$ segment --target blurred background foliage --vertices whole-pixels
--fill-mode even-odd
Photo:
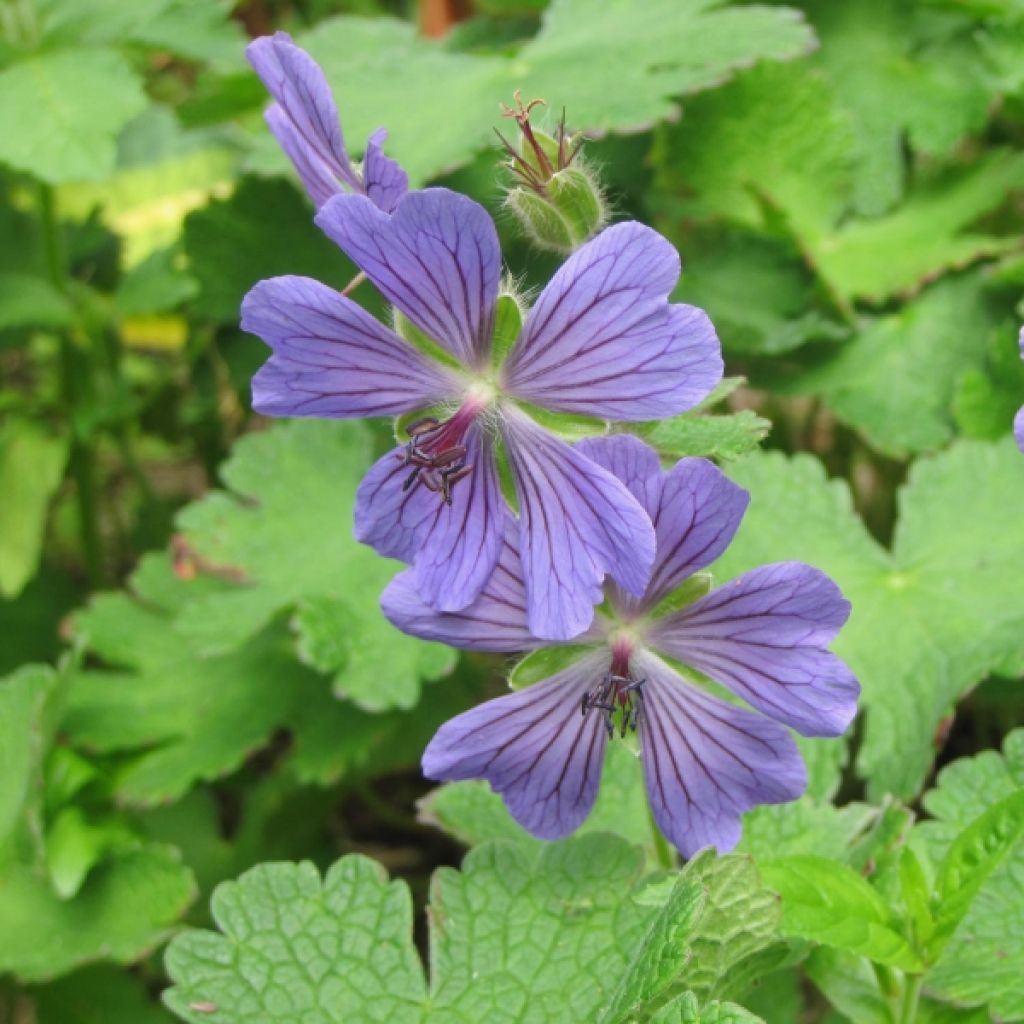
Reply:
[[[356,270],[313,226],[310,206],[261,120],[267,96],[242,54],[248,37],[285,28],[321,62],[336,92],[350,149],[383,124],[414,185],[443,184],[474,196],[496,215],[508,269],[533,288],[557,262],[527,247],[501,208],[504,181],[492,130],[515,88],[591,136],[585,157],[600,173],[616,217],[647,221],[676,243],[685,267],[676,298],[706,307],[719,330],[734,387],[720,394],[717,413],[660,425],[651,435],[664,454],[713,453],[755,495],[750,520],[716,574],[725,579],[759,562],[802,557],[833,573],[856,607],[838,648],[863,679],[866,714],[851,745],[808,743],[813,792],[788,819],[755,811],[746,841],[754,853],[801,829],[816,842],[882,828],[890,794],[913,805],[939,763],[989,747],[1023,719],[1024,468],[1008,434],[1024,388],[1016,337],[1024,288],[1024,5],[1017,0],[829,0],[749,7],[702,0],[471,0],[447,4],[368,0],[0,0],[0,749],[0,1021],[146,1023],[172,1019],[148,997],[165,984],[156,951],[181,920],[205,924],[211,887],[260,861],[366,852],[409,882],[421,903],[433,868],[459,862],[465,846],[517,831],[487,792],[467,785],[429,792],[416,767],[423,745],[441,721],[501,687],[502,660],[463,655],[398,635],[379,615],[376,597],[395,569],[350,538],[350,512],[357,480],[388,441],[388,428],[311,421],[269,425],[250,412],[249,381],[266,350],[237,326],[240,298],[261,277],[303,273],[342,287]],[[650,846],[634,765],[616,757],[592,824]],[[759,1008],[769,1021],[796,1021],[804,995],[791,986]],[[1024,994],[1010,985],[1002,1019],[1022,1019]],[[365,285],[355,297],[380,314],[381,300]]]

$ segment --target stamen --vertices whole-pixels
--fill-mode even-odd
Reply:
[[[467,447],[461,443],[467,430],[476,417],[478,410],[465,405],[452,417],[444,422],[430,416],[414,420],[405,429],[410,439],[404,452],[397,455],[403,465],[412,466],[412,471],[402,484],[403,493],[422,483],[431,492],[438,493],[445,504],[451,506],[453,486],[469,475],[473,467],[466,462]]]
[[[620,737],[624,737],[627,731],[636,731],[643,702],[643,693],[642,688],[646,682],[645,678],[636,679],[627,674],[623,675],[615,672],[613,664],[613,670],[608,672],[597,686],[583,695],[581,703],[581,712],[584,716],[592,709],[598,709],[603,713],[604,723],[610,739],[613,735],[615,728],[615,714],[619,713]]]

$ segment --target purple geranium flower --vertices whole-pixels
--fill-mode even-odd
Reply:
[[[257,39],[246,48],[247,57],[275,100],[265,114],[268,125],[296,169],[309,196],[319,209],[330,198],[346,189],[366,196],[377,206],[389,213],[408,190],[408,177],[397,162],[384,156],[382,146],[388,134],[383,128],[373,133],[368,140],[361,171],[354,166],[346,150],[339,117],[330,88],[320,68],[307,53],[295,45],[286,32]]]
[[[442,726],[424,752],[423,773],[436,780],[487,779],[519,823],[541,838],[559,838],[575,830],[588,815],[597,791],[605,745],[614,732],[638,731],[648,794],[658,825],[685,856],[709,844],[725,852],[739,840],[741,815],[754,805],[795,800],[806,788],[805,767],[786,725],[809,737],[842,734],[855,714],[859,686],[848,668],[826,648],[848,617],[850,606],[827,575],[803,563],[788,562],[760,567],[688,603],[678,587],[724,552],[742,519],[750,496],[705,459],[687,458],[663,473],[656,453],[635,437],[619,435],[580,442],[578,450],[613,473],[641,501],[657,528],[657,553],[649,586],[639,600],[610,583],[606,602],[588,632],[575,641],[581,656],[550,678],[472,709]],[[471,649],[504,652],[541,648],[528,627],[525,592],[513,529],[508,530],[498,568],[477,602],[458,613],[439,613],[423,603],[407,570],[386,589],[381,605],[392,622],[408,634]],[[704,674],[753,707],[758,714],[716,697],[695,673]]]
[[[442,188],[408,193],[389,217],[362,194],[338,194],[325,204],[315,221],[347,253],[400,313],[435,344],[415,347],[334,290],[308,278],[280,277],[259,283],[244,299],[242,327],[266,340],[274,353],[253,381],[254,408],[266,415],[356,417],[424,412],[408,429],[409,439],[373,465],[359,490],[355,512],[355,535],[383,555],[412,563],[416,590],[428,606],[456,612],[477,598],[498,561],[507,509],[499,476],[499,457],[503,452],[518,504],[520,553],[530,628],[537,637],[567,639],[588,628],[608,574],[629,593],[643,594],[654,555],[654,532],[646,511],[619,478],[539,425],[541,410],[619,420],[650,420],[681,413],[705,397],[722,376],[719,340],[703,310],[667,301],[681,269],[675,249],[653,230],[633,221],[609,227],[566,260],[533,305],[507,358],[492,347],[500,272],[500,244],[491,218],[477,202]]]

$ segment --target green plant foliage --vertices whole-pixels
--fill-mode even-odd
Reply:
[[[0,596],[9,597],[17,595],[35,572],[40,554],[49,502],[61,481],[67,454],[66,439],[49,434],[30,421],[11,419],[0,430],[0,491],[6,498],[0,506]]]
[[[123,56],[109,49],[66,49],[32,56],[0,71],[0,160],[51,184],[83,180],[98,180],[114,168],[116,135],[145,105],[140,81]]]
[[[986,351],[978,339],[998,335],[1000,351],[1008,350],[1015,331],[990,293],[991,285],[977,273],[943,279],[892,315],[871,322],[821,364],[797,377],[792,390],[821,396],[842,420],[859,430],[878,450],[895,457],[937,449],[952,439],[956,428],[956,405],[964,406],[963,392],[965,377],[976,383],[968,387],[986,387]],[[991,429],[982,436],[997,437],[1007,433],[1014,409]]]
[[[237,648],[279,612],[294,609],[301,658],[320,671],[336,673],[335,690],[368,711],[412,707],[418,701],[421,679],[436,679],[452,670],[456,656],[450,649],[401,635],[384,619],[376,603],[380,593],[400,566],[381,558],[352,538],[350,517],[358,484],[374,457],[372,434],[360,423],[339,424],[328,421],[297,421],[240,442],[221,475],[232,493],[217,492],[184,511],[179,522],[199,556],[213,565],[240,575],[242,586],[218,588],[181,608],[176,625],[204,654],[227,652]],[[284,560],[278,552],[286,549],[292,553]]]
[[[936,820],[922,823],[915,830],[937,867],[938,938],[946,943],[926,980],[927,990],[944,999],[967,1005],[987,1004],[995,1017],[1007,1020],[1024,1020],[1024,984],[1020,967],[1024,953],[1019,907],[1024,866],[1024,731],[1014,731],[1006,739],[1002,756],[993,750],[954,762],[940,773],[937,787],[925,795],[923,803]]]
[[[411,906],[405,885],[387,881],[378,865],[355,855],[338,861],[323,880],[310,863],[264,865],[217,889],[212,910],[223,933],[189,932],[174,941],[168,953],[168,968],[177,985],[166,994],[168,1005],[186,1021],[201,1021],[199,1006],[212,1005],[240,1020],[303,1014],[309,1021],[373,1020],[554,1020],[568,1004],[579,1019],[632,1020],[643,1005],[645,1020],[756,1021],[737,1007],[710,1002],[698,1012],[695,993],[674,999],[694,983],[707,988],[737,961],[762,947],[773,932],[778,907],[770,897],[762,905],[756,872],[748,858],[701,856],[682,873],[659,907],[638,890],[643,860],[639,851],[613,836],[595,835],[544,847],[506,841],[486,843],[469,854],[460,872],[442,868],[433,880],[429,915],[432,954],[429,994],[411,940]],[[749,903],[751,915],[740,924],[729,908]],[[664,1005],[665,1018],[651,1016]]]
[[[245,177],[231,197],[215,201],[188,216],[184,225],[184,242],[190,271],[200,285],[195,307],[198,314],[217,323],[238,324],[240,303],[248,290],[259,280],[287,273],[312,277],[341,288],[358,272],[334,244],[311,223],[309,209],[299,193],[286,182]],[[251,344],[262,349],[262,343],[253,337]]]
[[[391,150],[418,183],[466,160],[486,144],[491,125],[497,123],[495,96],[510,101],[513,89],[544,98],[558,111],[564,105],[575,130],[635,130],[676,114],[673,98],[717,83],[736,69],[758,59],[788,59],[809,50],[814,38],[801,16],[791,8],[723,7],[718,0],[654,0],[641,19],[624,0],[608,3],[591,0],[556,0],[545,12],[540,32],[512,57],[458,53],[418,39],[409,23],[387,19],[335,18],[299,38],[324,68],[345,118],[346,132],[356,146],[382,123],[390,127]],[[600,88],[593,56],[608,38],[617,38],[623,58],[601,74],[615,74],[615,91]],[[408,97],[425,95],[429,89],[431,112],[444,111],[444,117],[430,116]]]
[[[753,501],[735,542],[717,566],[716,577],[729,577],[763,562],[797,558],[821,567],[837,581],[854,607],[851,619],[834,648],[852,666],[862,685],[867,727],[857,763],[873,794],[913,795],[922,783],[934,755],[933,734],[954,701],[1019,650],[1022,608],[1010,595],[1018,593],[1023,539],[1015,525],[1014,510],[1024,498],[1024,464],[1010,439],[1000,444],[961,443],[935,458],[918,461],[900,498],[900,516],[891,551],[886,551],[869,536],[851,509],[849,494],[841,482],[827,482],[820,467],[807,457],[787,460],[776,454],[751,456],[731,469],[733,478],[751,491]]]

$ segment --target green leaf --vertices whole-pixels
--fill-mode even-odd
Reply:
[[[841,808],[806,797],[790,803],[757,807],[744,816],[743,833],[738,849],[751,854],[758,860],[781,856],[808,854],[845,861],[851,857],[854,845],[877,823],[878,811],[868,805],[856,803]]]
[[[876,303],[915,292],[927,281],[952,268],[961,268],[979,259],[1020,247],[1020,239],[1014,235],[999,236],[971,229],[972,224],[1004,202],[1011,191],[1024,187],[1024,155],[993,149],[965,171],[949,174],[916,189],[898,209],[874,220],[849,220],[836,230],[816,237],[805,236],[803,242],[818,273],[841,300],[862,299]]]
[[[404,882],[386,882],[378,865],[354,854],[336,863],[323,881],[312,864],[264,864],[216,890],[213,913],[223,933],[189,932],[174,939],[167,954],[167,967],[175,986],[164,995],[169,1006],[187,1022],[206,1024],[207,1015],[189,1005],[216,1006],[218,1013],[235,1022],[302,1019],[305,1024],[348,1021],[399,1022],[485,1020],[495,1022],[595,1019],[641,940],[654,912],[630,899],[640,879],[643,859],[639,851],[612,837],[597,835],[543,847],[491,842],[469,853],[460,872],[443,867],[432,879],[429,910],[431,975],[429,998],[411,936],[411,900]]]
[[[85,968],[46,986],[33,989],[31,995],[35,1013],[34,1024],[169,1024],[174,1019],[150,998],[142,982],[125,971],[103,966]]]
[[[936,820],[923,822],[915,828],[913,836],[923,841],[934,862],[941,863],[938,882],[944,898],[937,906],[941,932],[955,928],[937,962],[924,979],[927,990],[937,996],[967,1006],[987,1004],[994,1018],[1010,1021],[1024,1019],[1024,934],[1021,929],[1021,907],[1024,902],[1024,841],[1021,837],[1021,798],[1024,793],[1024,730],[1017,729],[1006,737],[1002,755],[992,750],[953,762],[940,772],[936,788],[925,795],[923,804]]]
[[[877,215],[896,202],[902,193],[905,161],[902,149],[907,140],[915,150],[939,156],[949,153],[961,139],[985,124],[991,103],[991,90],[979,60],[944,33],[942,24],[931,24],[926,4],[905,4],[898,0],[860,0],[856,3],[833,3],[828,0],[815,0],[807,6],[812,22],[822,39],[817,61],[832,81],[838,105],[854,128],[856,159],[851,169],[856,207],[865,215]]]
[[[775,953],[769,948],[779,931],[780,909],[777,897],[764,882],[752,858],[743,854],[717,855],[706,849],[694,857],[684,868],[683,875],[701,883],[706,893],[706,904],[695,933],[690,939],[691,953],[678,980],[682,988],[695,990],[702,998],[722,997],[742,991],[748,983],[766,972]]]
[[[55,328],[68,326],[73,322],[74,311],[69,299],[44,278],[24,273],[1,273],[0,278],[0,329],[31,327]]]
[[[848,122],[835,107],[828,79],[802,62],[789,65],[760,65],[746,71],[726,86],[703,95],[688,105],[685,118],[662,138],[660,185],[676,193],[682,183],[693,197],[681,203],[683,211],[707,218],[720,216],[755,229],[765,226],[765,200],[784,209],[797,236],[815,235],[836,223],[848,199],[853,138]],[[746,297],[744,291],[732,293],[731,306]]]
[[[1024,611],[1017,599],[1024,548],[1024,528],[1015,512],[1024,502],[1024,461],[1010,438],[995,445],[964,441],[935,457],[917,460],[899,497],[900,516],[891,551],[884,550],[869,535],[853,511],[845,484],[827,480],[820,465],[805,455],[790,460],[776,454],[753,455],[731,467],[730,476],[751,491],[753,501],[732,547],[712,569],[717,579],[730,578],[757,565],[795,558],[816,565],[834,578],[852,604],[852,615],[833,648],[849,664],[861,682],[867,722],[857,765],[874,797],[890,792],[908,798],[918,790],[936,753],[932,737],[953,703],[1008,658],[1019,653]]]
[[[295,188],[283,181],[243,178],[230,198],[214,201],[188,215],[184,223],[184,243],[191,275],[198,281],[200,292],[193,305],[198,316],[220,323],[238,324],[240,303],[248,290],[260,280],[283,274],[305,275],[342,289],[357,274],[357,269],[312,222],[312,211]],[[252,345],[262,345],[254,337]]]
[[[641,128],[676,114],[674,97],[716,85],[738,68],[760,59],[786,59],[807,52],[814,38],[800,15],[793,9],[752,6],[723,8],[719,0],[650,0],[641,18],[625,0],[556,0],[546,10],[539,33],[513,56],[473,55],[454,52],[418,37],[413,24],[384,18],[339,17],[325,21],[298,40],[321,63],[336,95],[347,135],[357,152],[368,135],[382,124],[390,128],[389,150],[406,168],[414,185],[467,161],[479,149],[494,145],[488,131],[497,121],[497,102],[510,100],[513,89],[521,89],[524,96],[545,98],[556,115],[565,106],[569,124],[576,130],[620,130]],[[408,98],[427,95],[441,117],[425,116],[423,107]],[[284,166],[280,157],[261,155],[260,163]],[[613,92],[601,87],[610,75],[617,84]]]
[[[748,409],[736,413],[721,415],[683,414],[656,423],[644,437],[663,456],[675,459],[690,456],[699,456],[728,461],[755,450],[771,430],[771,422]]]
[[[666,1005],[651,1018],[651,1024],[764,1024],[763,1020],[742,1007],[732,1003],[721,1003],[714,1001],[700,1008],[696,994],[686,993]]]
[[[213,916],[224,935],[192,931],[176,938],[167,952],[167,969],[177,985],[165,993],[166,1004],[185,1021],[207,1022],[211,1010],[232,1021],[303,1020],[307,1024],[351,1020],[419,1023],[425,991],[423,972],[411,941],[412,909],[408,888],[401,882],[388,882],[379,866],[363,856],[351,855],[337,862],[322,880],[312,863],[260,865],[214,891]]]
[[[240,649],[218,657],[206,657],[174,629],[174,617],[194,591],[208,585],[208,580],[179,581],[172,573],[166,556],[152,555],[146,557],[130,581],[137,598],[121,592],[99,595],[76,619],[76,630],[94,653],[115,668],[82,670],[72,678],[65,727],[75,741],[99,752],[131,752],[136,754],[117,776],[117,794],[122,801],[147,805],[179,797],[198,781],[213,779],[236,769],[249,754],[266,744],[277,729],[297,722],[303,714],[322,714],[338,725],[324,680],[295,662],[285,631],[278,626],[266,629]],[[366,729],[365,719],[350,714],[351,723],[337,733],[336,742],[344,744],[348,731]]]
[[[940,867],[936,885],[936,896],[940,901],[936,932],[931,948],[935,951],[943,947],[966,914],[984,884],[1005,859],[1024,847],[1024,789],[991,806],[956,838]]]
[[[95,868],[73,900],[60,900],[46,880],[28,866],[10,862],[2,868],[4,898],[0,906],[0,971],[11,972],[28,981],[40,981],[58,976],[79,965],[104,958],[124,964],[135,960],[166,938],[171,927],[195,897],[193,877],[173,850],[150,844]]]
[[[240,440],[220,474],[232,493],[217,492],[184,510],[178,520],[192,546],[208,565],[227,568],[244,579],[244,587],[219,588],[188,603],[180,612],[176,625],[205,654],[233,651],[280,612],[297,606],[293,625],[298,633],[300,657],[318,670],[335,673],[334,691],[368,711],[415,706],[422,680],[441,677],[453,668],[457,655],[448,648],[406,636],[389,624],[378,607],[379,595],[400,566],[354,540],[349,519],[358,485],[373,459],[372,434],[363,424],[298,419]]]
[[[801,374],[790,387],[796,392],[820,395],[840,419],[859,430],[877,450],[896,457],[937,449],[954,437],[953,403],[964,374],[984,366],[985,351],[978,341],[1004,327],[1002,312],[987,290],[985,280],[977,273],[941,280],[903,308],[866,326],[820,365]],[[1012,412],[997,435],[1008,433]],[[1008,331],[999,332],[1005,342]]]
[[[36,570],[40,556],[50,500],[61,483],[67,455],[67,442],[65,438],[55,436],[31,421],[11,418],[0,428],[0,492],[5,496],[0,505],[0,595],[7,598],[18,595]]]
[[[761,862],[761,870],[766,883],[782,896],[782,933],[790,937],[804,939],[867,957],[873,961],[912,971],[921,969],[920,961],[904,937],[896,929],[885,901],[863,877],[844,865],[824,858],[806,855]]]
[[[146,105],[139,79],[121,54],[105,49],[71,49],[39,54],[0,70],[0,160],[51,184],[104,178],[114,167],[116,134]]]
[[[665,997],[675,992],[677,977],[691,955],[688,941],[702,915],[707,895],[699,880],[689,877],[685,872],[678,875],[665,903],[655,918],[601,1018],[601,1024],[627,1024],[641,1014],[646,1017],[666,1001]]]
[[[27,665],[0,681],[0,849],[4,845],[20,821],[30,803],[41,804],[41,771],[52,725],[49,721],[48,707],[57,687],[57,675],[50,667]],[[37,820],[35,831],[41,828]]]
[[[837,341],[845,338],[849,330],[816,306],[813,277],[795,247],[780,239],[745,230],[703,229],[680,235],[677,218],[671,215],[658,219],[656,227],[674,241],[684,258],[692,254],[672,298],[711,310],[715,328],[727,353],[777,355],[791,351],[811,341]],[[666,188],[675,179],[666,172]],[[704,154],[703,147],[694,152]]]

